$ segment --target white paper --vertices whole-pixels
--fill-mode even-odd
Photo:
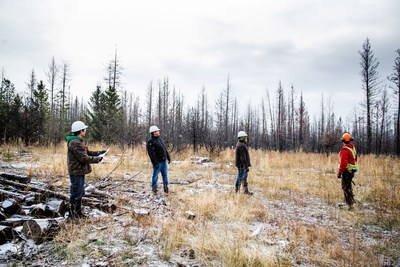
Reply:
[[[109,152],[110,148],[108,148],[105,153],[98,155],[100,156],[97,156],[102,158]]]

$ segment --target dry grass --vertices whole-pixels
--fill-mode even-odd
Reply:
[[[385,156],[361,155],[359,161],[360,171],[356,174],[354,191],[357,203],[355,211],[339,210],[337,204],[344,201],[339,181],[336,177],[338,155],[268,152],[251,150],[252,166],[249,177],[250,189],[256,193],[251,197],[233,193],[233,186],[238,172],[232,165],[234,158],[234,149],[221,152],[219,157],[212,156],[215,166],[207,167],[190,163],[191,151],[187,150],[178,155],[172,154],[173,162],[169,168],[169,180],[188,180],[202,176],[201,180],[188,186],[170,186],[171,192],[167,199],[169,212],[144,218],[129,218],[119,229],[112,218],[89,221],[81,226],[67,225],[56,239],[58,253],[71,260],[86,255],[101,256],[107,254],[101,248],[112,243],[122,242],[124,249],[113,256],[113,263],[121,266],[125,259],[134,259],[137,264],[145,264],[149,259],[135,250],[144,239],[156,248],[158,258],[163,261],[171,261],[185,249],[194,249],[197,261],[206,266],[288,266],[299,264],[322,266],[363,266],[380,265],[386,261],[393,262],[399,259],[400,203],[400,159]],[[140,186],[146,191],[150,190],[150,164],[144,147],[124,149],[113,146],[105,163],[94,165],[94,172],[87,177],[89,182],[108,176],[113,180],[130,182],[126,175],[140,173],[134,180],[133,186]],[[33,166],[30,172],[35,175],[52,179],[60,188],[68,185],[66,162],[66,145],[55,148],[32,148],[33,156],[28,161]],[[189,209],[196,214],[195,220],[186,220],[185,213]],[[108,230],[96,231],[96,225],[110,225]],[[129,200],[121,194],[119,201],[124,204]],[[200,151],[197,156],[210,156],[206,151]],[[394,233],[389,237],[383,235],[386,230]],[[94,144],[91,149],[101,149],[100,145]],[[112,171],[120,163],[119,167]]]

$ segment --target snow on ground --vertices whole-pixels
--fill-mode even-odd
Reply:
[[[264,256],[273,258],[277,255],[284,255],[290,258],[299,266],[306,266],[315,265],[307,262],[307,254],[314,253],[318,254],[318,248],[311,249],[313,240],[309,241],[304,237],[294,235],[311,234],[314,230],[317,234],[327,234],[326,242],[333,247],[338,243],[345,248],[357,242],[359,248],[377,246],[382,246],[387,242],[393,244],[400,242],[400,232],[396,230],[388,230],[378,225],[361,223],[355,225],[352,216],[368,216],[376,214],[375,209],[366,203],[357,204],[354,212],[339,208],[336,204],[329,203],[317,197],[291,192],[281,198],[268,198],[262,189],[252,187],[253,196],[261,205],[260,209],[264,209],[268,215],[266,221],[260,221],[247,224],[232,222],[225,226],[232,233],[244,228],[248,231],[249,239],[246,248],[250,253],[256,252]],[[81,259],[70,259],[66,260],[54,254],[54,248],[51,241],[38,246],[30,242],[23,243],[17,242],[8,243],[0,246],[0,264],[4,264],[10,261],[18,262],[22,259],[37,264],[60,266],[74,265],[78,262],[83,266],[106,266],[116,254],[126,253],[126,257],[122,262],[128,266],[136,265],[151,266],[203,266],[200,258],[192,254],[188,248],[182,248],[172,253],[171,257],[163,259],[160,255],[160,245],[158,241],[161,237],[162,231],[161,227],[145,229],[139,225],[132,225],[131,214],[126,214],[122,211],[118,211],[109,219],[113,221],[109,239],[105,239],[102,233],[109,231],[109,227],[102,225],[93,225],[85,248],[92,252]],[[171,199],[177,198],[183,192],[188,195],[195,195],[215,190],[223,194],[232,194],[233,185],[237,175],[222,172],[220,164],[216,164],[200,158],[194,163],[200,165],[197,169],[188,171],[184,177],[178,180],[185,182],[199,180],[183,185],[171,184],[170,188],[172,192],[169,196],[162,193],[155,195],[151,193],[148,181],[144,182],[138,180],[134,184],[134,190],[121,189],[127,200],[126,206],[150,210],[150,215],[159,218],[169,217],[174,210]],[[31,168],[35,165],[24,162],[9,164],[0,161],[3,170],[10,170]],[[96,210],[90,210],[89,214],[95,218],[108,217],[103,212]],[[384,255],[377,255],[384,262],[388,262],[395,266],[400,266],[400,256],[398,262],[393,262]],[[118,239],[122,236],[128,236],[131,243],[128,249],[126,242]],[[276,174],[264,178],[273,180],[280,178]],[[133,177],[133,173],[124,172],[125,178]],[[188,164],[174,160],[173,165]],[[110,162],[119,162],[116,158],[110,158]],[[149,175],[143,175],[142,180],[147,180]],[[317,231],[321,229],[326,230],[325,233]]]

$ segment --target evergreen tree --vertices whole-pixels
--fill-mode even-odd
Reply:
[[[45,141],[47,137],[46,134],[46,128],[50,114],[48,98],[48,94],[43,81],[40,81],[37,86],[33,93],[32,104],[33,108],[31,111],[32,121],[32,127],[33,137],[35,141],[39,141],[41,143]]]
[[[105,129],[106,121],[106,98],[104,93],[99,84],[94,92],[93,92],[91,98],[90,96],[88,115],[87,121],[90,126],[90,130],[88,133],[88,137],[93,140],[99,142],[103,141],[103,134]]]
[[[24,120],[23,115],[23,103],[22,99],[18,93],[14,98],[10,109],[10,122],[12,122],[10,126],[10,138],[14,140],[18,143],[19,143],[19,139],[23,137],[23,125]]]
[[[105,116],[103,137],[102,140],[107,144],[113,143],[115,144],[119,142],[119,135],[123,129],[123,123],[121,123],[123,120],[123,114],[121,106],[121,101],[120,97],[117,92],[116,88],[112,87],[108,87],[108,89],[104,92],[105,110]]]
[[[3,142],[7,142],[12,132],[10,132],[13,123],[11,120],[11,109],[12,105],[15,95],[15,90],[14,83],[13,85],[9,79],[3,78],[2,82],[0,86],[0,127],[1,141]]]

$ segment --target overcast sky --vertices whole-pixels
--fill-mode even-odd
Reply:
[[[225,86],[229,74],[234,95],[244,108],[250,100],[253,105],[259,105],[268,88],[272,96],[280,80],[287,91],[293,85],[298,95],[302,92],[310,115],[319,112],[322,94],[325,99],[331,98],[335,114],[349,117],[362,98],[358,51],[368,36],[376,58],[380,61],[379,71],[383,79],[391,73],[396,55],[395,50],[400,48],[400,0],[340,0],[332,1],[310,0],[275,1],[269,0],[226,1],[208,0],[197,1],[173,0],[136,1],[70,0],[66,1],[52,0],[29,1],[17,0],[0,0],[0,66],[19,91],[26,90],[30,71],[34,69],[38,79],[47,83],[45,73],[53,55],[58,63],[68,62],[71,68],[71,80],[70,85],[72,94],[88,98],[99,82],[103,83],[106,63],[112,59],[116,48],[124,73],[122,78],[123,88],[143,99],[149,83],[168,77],[171,85],[176,87],[187,99],[186,103],[191,105],[200,89],[205,86],[212,107],[216,96]]]

